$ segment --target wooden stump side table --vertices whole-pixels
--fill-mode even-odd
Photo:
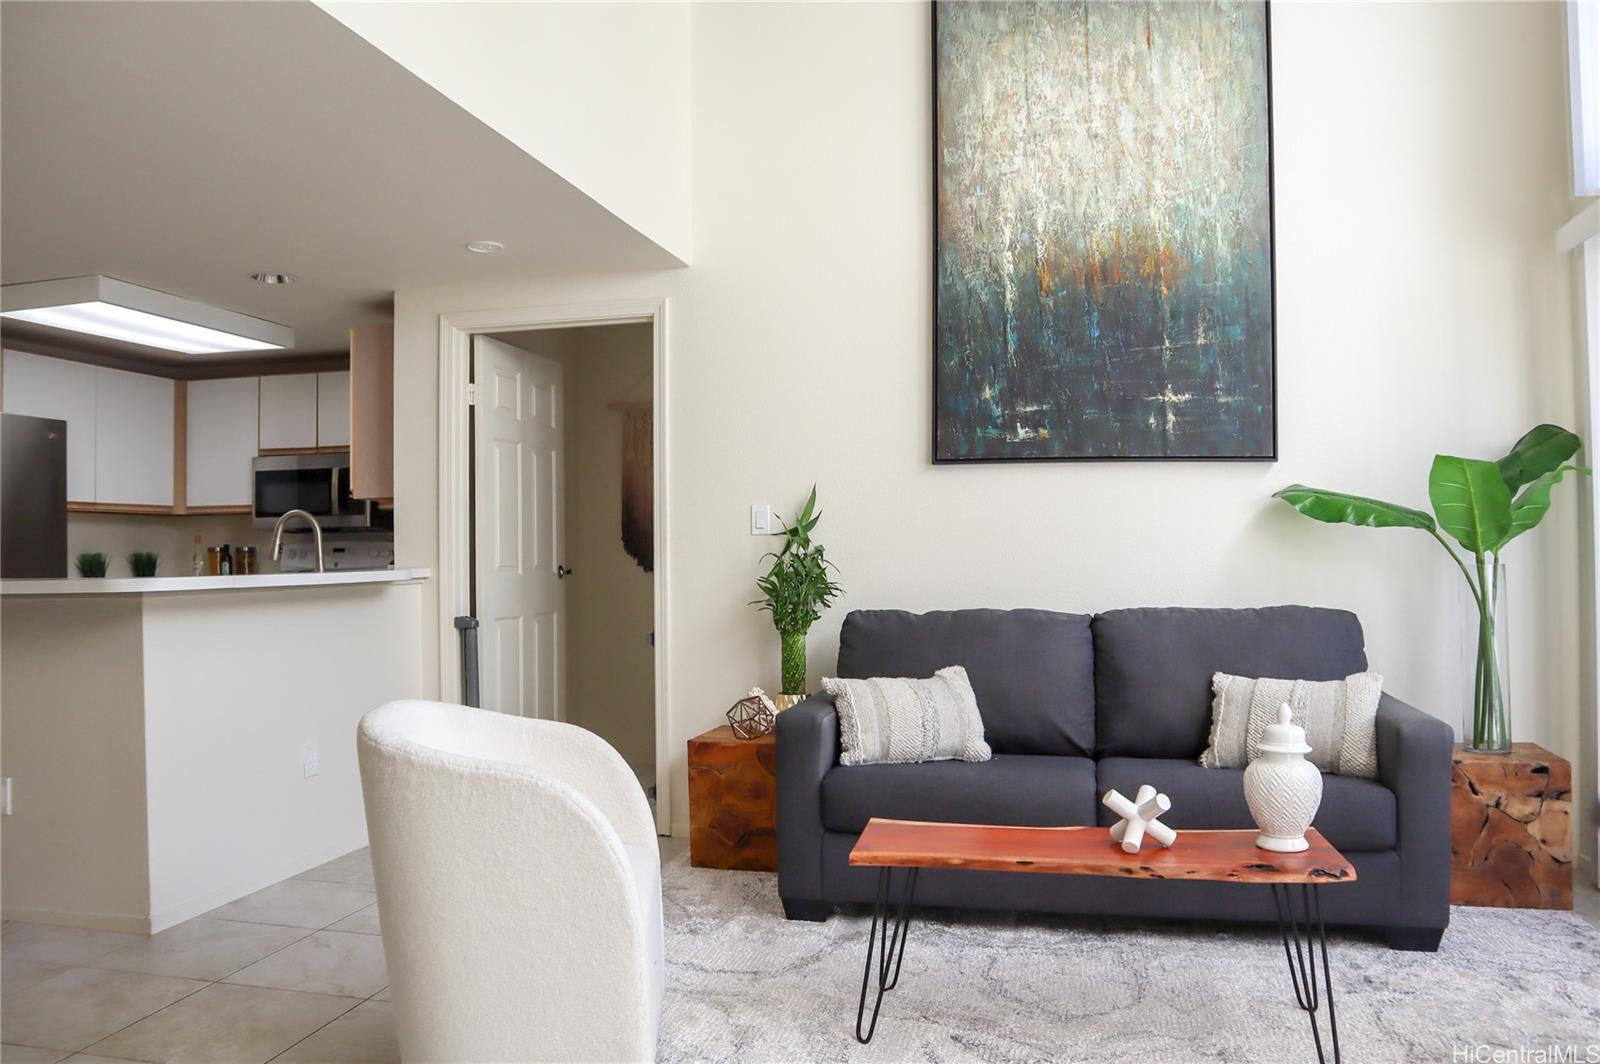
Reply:
[[[739,740],[725,724],[688,741],[688,776],[690,811],[690,858],[693,867],[777,872],[775,738],[772,733],[753,740]]]
[[[1456,744],[1452,761],[1451,828],[1451,904],[1462,905],[1554,909],[1572,909],[1571,770],[1569,762],[1532,743],[1516,743],[1508,755],[1475,754]]]

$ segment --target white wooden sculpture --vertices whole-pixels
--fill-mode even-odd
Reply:
[[[1146,835],[1163,847],[1171,847],[1177,839],[1177,832],[1156,819],[1172,808],[1168,796],[1158,793],[1153,786],[1147,784],[1140,787],[1132,802],[1114,789],[1108,791],[1101,801],[1122,819],[1110,828],[1111,837],[1120,842],[1124,851],[1130,854],[1137,853]]]

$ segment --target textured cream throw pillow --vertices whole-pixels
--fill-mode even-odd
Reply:
[[[823,678],[823,690],[834,698],[839,719],[842,749],[839,763],[846,766],[879,763],[908,763],[938,760],[988,761],[992,753],[983,736],[983,724],[966,670],[959,665],[939,669],[931,679],[890,678],[849,679]]]
[[[1324,773],[1373,778],[1377,775],[1375,716],[1381,694],[1382,675],[1368,672],[1354,674],[1339,682],[1237,677],[1220,672],[1213,675],[1213,717],[1208,746],[1199,760],[1203,767],[1241,769],[1257,758],[1265,727],[1276,722],[1280,705],[1289,703],[1294,724],[1306,730],[1306,742],[1312,749],[1307,759]]]

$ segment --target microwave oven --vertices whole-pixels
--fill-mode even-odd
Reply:
[[[254,528],[271,529],[286,511],[300,509],[312,514],[323,529],[371,528],[374,523],[374,505],[367,501],[353,498],[350,493],[349,452],[259,456],[252,461],[252,515]]]

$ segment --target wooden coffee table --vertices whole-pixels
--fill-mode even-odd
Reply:
[[[1148,844],[1137,854],[1126,854],[1103,827],[1015,827],[871,819],[848,858],[851,865],[879,867],[880,874],[854,1033],[863,1045],[872,1038],[885,993],[898,985],[918,872],[928,867],[1024,873],[1223,882],[1270,887],[1297,1005],[1308,1014],[1318,1059],[1325,1061],[1317,1014],[1324,995],[1334,1062],[1340,1060],[1327,942],[1321,912],[1320,887],[1356,881],[1356,870],[1315,828],[1307,832],[1308,849],[1299,853],[1279,853],[1256,848],[1254,830],[1181,831],[1176,846],[1165,850]],[[863,1034],[862,1026],[875,953],[878,961],[877,990],[871,1021]],[[906,868],[890,934],[891,876],[895,868]],[[1321,956],[1322,996],[1317,985],[1318,952]]]

